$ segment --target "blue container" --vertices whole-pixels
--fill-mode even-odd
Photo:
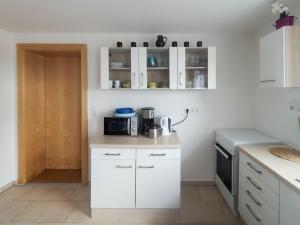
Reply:
[[[134,112],[133,108],[117,108],[115,111],[115,113],[120,114],[126,114],[133,113]]]
[[[150,67],[157,67],[157,57],[153,56],[149,56],[148,58],[147,56],[147,66]]]

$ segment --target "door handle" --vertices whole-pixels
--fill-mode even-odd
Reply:
[[[257,189],[260,190],[262,190],[262,188],[254,182],[251,178],[252,177],[247,176],[248,181]]]
[[[141,77],[141,87],[143,87],[144,81],[144,73],[142,72],[140,73]]]
[[[261,204],[252,194],[248,189],[246,192],[250,198],[254,201],[256,205],[261,206]]]
[[[247,165],[253,170],[257,173],[259,174],[263,174],[261,173],[263,172],[257,169],[249,162],[247,162]]]
[[[150,156],[166,156],[166,153],[151,153]]]
[[[127,169],[132,168],[132,165],[126,166],[117,165],[116,168],[122,168]]]
[[[179,72],[179,85],[183,85],[182,72]]]
[[[261,222],[261,220],[254,212],[250,206],[251,205],[246,204],[245,205],[249,212],[250,212],[257,222]]]
[[[106,156],[120,156],[122,154],[120,153],[105,153]]]
[[[154,168],[153,164],[152,166],[138,166],[138,168],[143,169],[150,169]]]
[[[133,78],[131,82],[133,87],[135,85],[136,73],[135,72],[131,73],[133,74]]]

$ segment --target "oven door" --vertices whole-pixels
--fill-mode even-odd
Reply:
[[[104,117],[104,135],[130,135],[131,131],[130,126],[130,118],[124,118],[108,117]]]
[[[220,144],[216,143],[214,146],[217,152],[217,175],[226,187],[231,194],[232,192],[232,155],[223,148]]]

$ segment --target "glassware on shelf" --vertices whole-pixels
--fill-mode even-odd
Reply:
[[[205,74],[202,72],[198,70],[197,69],[194,73],[194,88],[204,88],[205,86]]]
[[[186,88],[193,88],[193,82],[190,80],[189,79],[186,83]]]
[[[148,58],[147,56],[147,66],[150,67],[157,67],[157,57],[153,56],[149,56]]]

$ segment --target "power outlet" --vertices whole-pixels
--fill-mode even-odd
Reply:
[[[192,107],[188,108],[184,108],[184,112],[186,113],[186,110],[189,110],[189,114],[200,113],[200,109],[197,107]]]

